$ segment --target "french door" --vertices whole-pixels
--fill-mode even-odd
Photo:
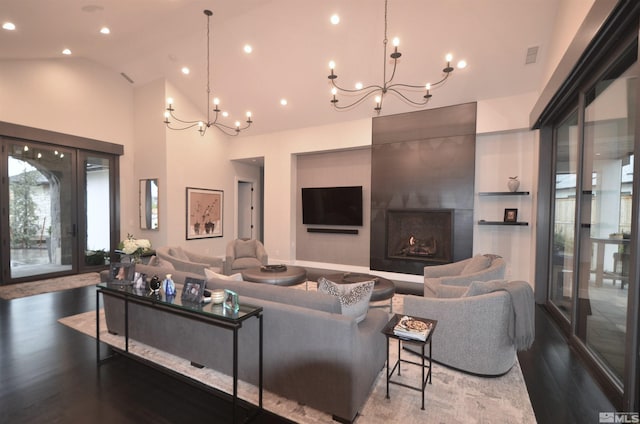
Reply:
[[[114,219],[114,171],[116,158],[112,155],[85,151],[81,149],[7,137],[0,139],[2,146],[2,190],[0,194],[2,201],[0,228],[2,250],[0,254],[2,261],[0,283],[5,284],[100,269],[108,262]]]

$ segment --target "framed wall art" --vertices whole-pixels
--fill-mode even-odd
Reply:
[[[217,237],[223,237],[223,191],[218,190],[205,189],[186,187],[186,240]]]

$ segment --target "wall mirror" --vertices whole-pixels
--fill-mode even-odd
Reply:
[[[150,230],[159,230],[159,224],[158,193],[158,179],[141,179],[139,184],[140,208],[140,228]]]

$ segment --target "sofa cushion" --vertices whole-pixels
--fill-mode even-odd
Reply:
[[[256,244],[254,240],[237,240],[235,246],[235,258],[257,258],[256,248]]]
[[[492,280],[487,282],[481,281],[472,281],[465,292],[462,295],[462,297],[467,297],[476,296],[493,292],[497,290],[503,289],[507,284],[506,280]]]
[[[181,247],[173,247],[169,249],[169,255],[185,261],[190,261],[188,257],[184,251]]]
[[[244,257],[236,259],[235,259],[232,264],[232,269],[242,269],[254,267],[262,266],[262,264],[257,258],[253,257]]]
[[[491,263],[491,259],[484,255],[474,255],[461,271],[461,275],[469,274],[478,272],[483,270],[489,267]]]
[[[205,275],[207,280],[211,278],[217,278],[223,280],[239,281],[243,281],[242,274],[240,273],[236,273],[228,276],[223,274],[219,273],[219,268],[204,268]]]
[[[436,289],[436,298],[458,298],[462,296],[467,292],[468,288],[464,286],[459,286],[444,284],[440,284]]]
[[[369,307],[369,303],[375,282],[371,281],[349,284],[338,284],[321,276],[318,280],[318,291],[335,296],[339,299],[341,307],[341,313],[344,315],[353,316],[358,323],[365,319]]]
[[[274,285],[242,281],[224,280],[217,278],[208,278],[206,282],[206,286],[208,290],[219,289],[228,289],[234,291],[239,295],[241,305],[243,296],[250,297],[312,309],[336,314],[341,312],[341,307],[339,301],[336,297],[314,291],[309,291]]]

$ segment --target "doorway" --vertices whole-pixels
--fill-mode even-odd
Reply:
[[[239,180],[237,186],[237,238],[244,238],[251,239],[255,238],[254,214],[255,210],[254,201],[255,184],[251,181],[245,181]]]
[[[0,202],[3,206],[0,211],[0,284],[24,282],[103,269],[110,261],[112,248],[119,238],[116,207],[118,160],[123,146],[0,122]]]

